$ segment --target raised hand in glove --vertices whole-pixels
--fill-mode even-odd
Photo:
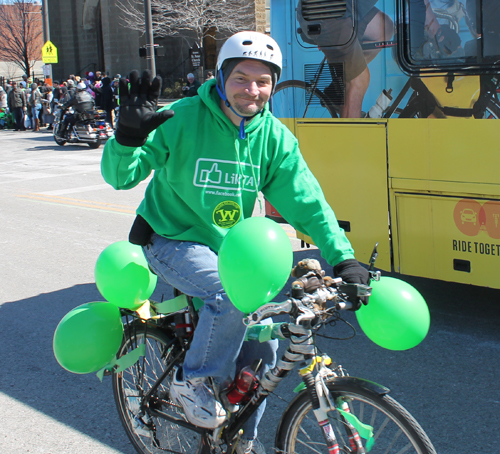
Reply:
[[[336,277],[340,277],[346,283],[370,285],[370,275],[367,269],[361,266],[357,260],[353,259],[347,259],[335,266],[333,270]],[[368,297],[364,297],[362,298],[350,298],[353,306],[350,310],[357,311],[361,306],[361,304],[368,304]]]
[[[130,89],[126,78],[121,78],[119,82],[119,91],[120,107],[119,118],[115,138],[120,145],[135,147],[139,147],[144,145],[150,132],[158,127],[175,114],[172,110],[165,110],[157,112],[157,105],[161,87],[161,79],[158,75],[151,83],[151,71],[144,71],[140,79],[138,71],[135,70],[130,73]]]

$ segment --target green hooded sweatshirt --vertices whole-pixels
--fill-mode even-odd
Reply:
[[[287,128],[269,112],[268,106],[245,126],[246,139],[239,139],[239,130],[222,111],[214,80],[209,80],[200,87],[198,96],[179,100],[167,107],[175,111],[175,116],[164,123],[149,135],[147,142],[140,148],[120,146],[113,137],[108,140],[104,149],[101,167],[103,178],[116,189],[131,189],[155,171],[137,212],[149,223],[156,233],[171,239],[201,243],[217,252],[228,229],[245,218],[251,217],[258,193],[262,191],[266,198],[295,229],[310,236],[322,252],[324,258],[333,266],[346,259],[354,259],[354,252],[315,178],[308,168],[300,153],[297,140]]]

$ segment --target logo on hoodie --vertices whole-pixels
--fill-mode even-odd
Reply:
[[[213,215],[213,220],[216,225],[221,228],[230,228],[234,226],[239,220],[241,215],[241,208],[236,202],[232,201],[225,201],[218,204],[214,210]]]
[[[251,164],[242,162],[223,160],[201,158],[197,160],[193,184],[198,187],[211,188],[226,191],[246,191],[255,192],[259,182],[254,179],[260,175],[260,169],[257,165],[252,169]]]

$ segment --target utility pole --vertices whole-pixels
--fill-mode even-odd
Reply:
[[[146,31],[146,57],[148,68],[152,73],[152,76],[155,77],[156,75],[155,57],[154,50],[154,43],[152,23],[151,0],[144,0],[145,25]]]
[[[42,0],[42,12],[43,30],[44,44],[50,41],[50,33],[48,15],[48,0]],[[51,81],[53,79],[52,74],[52,66],[53,65],[49,64],[49,77]]]
[[[43,29],[44,43],[50,40],[50,33],[48,17],[48,8],[47,1],[49,0],[42,0],[42,11]]]

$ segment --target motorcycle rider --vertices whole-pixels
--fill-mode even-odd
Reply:
[[[73,126],[79,119],[81,113],[94,110],[95,104],[93,97],[87,92],[85,83],[81,82],[78,83],[76,91],[70,99],[62,105],[62,115],[64,118],[63,125],[60,134],[61,138],[65,136],[69,125]],[[65,114],[69,107],[73,107],[75,114]]]

